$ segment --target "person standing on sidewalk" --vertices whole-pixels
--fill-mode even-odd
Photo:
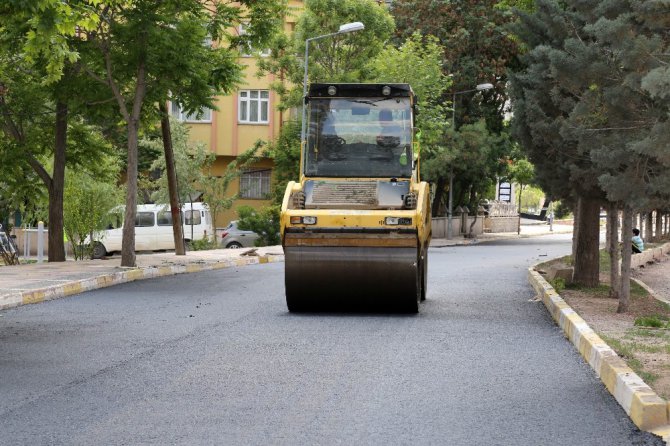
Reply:
[[[632,242],[632,252],[635,253],[641,253],[644,249],[644,243],[642,239],[639,235],[640,233],[639,229],[635,228],[633,230],[633,236],[631,240]]]

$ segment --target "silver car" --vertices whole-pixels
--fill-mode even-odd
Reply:
[[[242,230],[237,227],[237,221],[231,221],[227,227],[220,233],[220,246],[231,249],[236,249],[245,247],[255,247],[255,241],[259,238],[258,234],[252,231]]]

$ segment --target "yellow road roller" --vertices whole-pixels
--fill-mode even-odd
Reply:
[[[428,184],[419,179],[419,145],[413,128],[416,97],[408,84],[332,84],[311,84],[305,99],[306,117],[304,121],[299,182],[289,182],[284,196],[281,211],[281,235],[285,256],[285,287],[288,310],[294,312],[364,306],[379,311],[419,312],[419,303],[426,297],[428,250],[431,234],[431,221]]]

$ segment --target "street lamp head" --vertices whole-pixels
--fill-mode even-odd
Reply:
[[[365,29],[365,25],[361,22],[351,22],[353,23],[348,23],[344,24],[339,27],[338,34],[348,33],[358,31]]]
[[[479,84],[476,86],[476,90],[479,91],[483,91],[492,89],[495,87],[490,83],[482,83],[484,84]]]

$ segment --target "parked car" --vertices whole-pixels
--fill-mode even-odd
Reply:
[[[167,250],[175,249],[172,225],[172,216],[168,206],[162,205],[150,204],[148,205],[138,205],[135,221],[135,251]],[[185,241],[198,240],[212,234],[212,221],[208,206],[203,202],[182,205],[182,222]],[[117,220],[99,234],[98,240],[94,241],[92,258],[100,258],[115,252],[121,251],[122,245],[123,222],[122,221],[124,207],[118,207],[110,213],[110,220]]]
[[[220,246],[231,249],[236,249],[246,247],[251,247],[255,246],[255,241],[258,239],[259,235],[252,231],[242,230],[237,227],[237,221],[231,221],[227,227],[223,229],[220,235]]]

